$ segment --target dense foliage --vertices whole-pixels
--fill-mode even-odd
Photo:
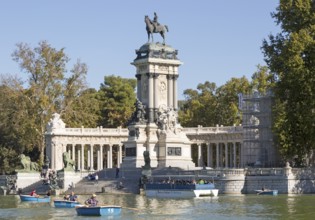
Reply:
[[[250,81],[244,77],[238,78],[232,78],[223,85],[219,87],[216,87],[215,83],[206,82],[198,85],[197,90],[190,89],[184,90],[185,101],[180,103],[179,120],[182,125],[186,127],[195,127],[199,125],[204,126],[212,126],[221,125],[230,126],[234,124],[241,124],[242,122],[241,113],[238,107],[238,93],[248,94],[257,89],[261,94],[265,94],[266,90],[271,87],[270,73],[266,67],[258,65],[257,70],[252,76],[252,81]]]
[[[98,126],[109,127],[115,127],[124,125],[134,110],[136,80],[112,76],[105,77],[105,82],[101,86],[99,91],[87,87],[86,82],[86,75],[88,71],[87,65],[78,60],[68,72],[67,67],[69,60],[63,49],[58,50],[52,47],[45,41],[41,41],[35,48],[31,48],[28,44],[22,43],[17,44],[17,49],[13,52],[12,57],[19,65],[23,73],[27,75],[27,82],[23,82],[19,77],[11,75],[1,75],[0,84],[0,130],[0,172],[6,171],[11,173],[18,164],[18,155],[23,153],[31,157],[31,160],[41,163],[43,162],[45,146],[44,139],[44,134],[46,127],[48,121],[52,118],[52,114],[56,112],[60,114],[67,127],[94,127]]]
[[[276,12],[272,14],[278,25],[280,25],[282,30],[278,35],[270,35],[268,40],[264,40],[263,45],[263,49],[266,61],[272,73],[275,84],[274,131],[276,135],[279,148],[284,160],[294,160],[297,165],[307,165],[307,161],[305,160],[315,147],[315,55],[315,2],[310,0],[281,0]]]

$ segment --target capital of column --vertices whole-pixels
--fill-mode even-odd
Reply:
[[[166,77],[168,80],[173,79],[173,75],[167,75]]]
[[[174,80],[177,80],[179,76],[180,75],[172,75]]]
[[[153,78],[156,73],[149,73],[151,72],[145,74],[149,77],[147,78]]]
[[[153,73],[153,78],[158,78],[160,74],[158,73]]]

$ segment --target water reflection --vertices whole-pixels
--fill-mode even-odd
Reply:
[[[92,218],[95,219],[171,219],[193,219],[195,220],[212,218],[217,219],[291,219],[296,218],[301,219],[308,219],[314,217],[313,210],[313,204],[315,204],[315,195],[301,196],[289,196],[285,195],[273,196],[259,196],[255,195],[237,196],[225,196],[189,199],[172,199],[150,198],[138,195],[110,195],[106,194],[96,196],[100,203],[104,204],[119,205],[123,207],[121,216],[104,218]],[[35,220],[46,219],[86,219],[77,215],[75,209],[70,209],[54,208],[53,203],[35,203],[21,202],[18,196],[0,196],[0,207],[1,219],[31,219]],[[90,196],[88,195],[81,195],[78,199],[82,202]]]

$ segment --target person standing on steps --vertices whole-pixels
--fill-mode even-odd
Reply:
[[[116,176],[114,177],[118,178],[119,176],[119,171],[120,171],[117,165],[116,168]]]
[[[98,180],[99,178],[97,172],[95,175],[95,180],[96,184],[98,184]]]

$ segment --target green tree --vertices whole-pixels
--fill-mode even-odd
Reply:
[[[217,102],[215,95],[216,87],[215,83],[211,83],[207,81],[203,84],[199,84],[197,87],[197,90],[189,89],[185,90],[184,93],[185,98],[185,102],[181,104],[181,107],[179,111],[179,121],[182,126],[189,127],[194,127],[199,125],[206,126],[213,126],[215,123],[215,110]]]
[[[39,158],[34,155],[30,155],[34,161],[34,159],[38,159],[42,164],[44,156],[44,134],[47,122],[48,122],[54,112],[62,113],[72,111],[68,109],[74,109],[71,106],[79,96],[80,92],[85,89],[85,76],[87,72],[87,69],[85,64],[78,61],[69,74],[69,78],[64,77],[67,72],[66,65],[70,60],[64,52],[64,48],[58,50],[52,47],[45,41],[41,41],[36,48],[31,48],[28,44],[22,43],[17,44],[17,49],[13,52],[12,57],[19,65],[22,71],[28,75],[28,84],[25,88],[19,90],[19,96],[21,96],[24,102],[25,107],[19,109],[16,111],[26,112],[25,123],[23,127],[26,133],[29,133],[29,140],[25,142],[31,145],[30,150],[38,149],[36,150],[40,153]],[[16,103],[17,105],[21,103]]]
[[[265,59],[271,71],[273,79],[275,82],[274,92],[275,96],[274,119],[274,128],[280,152],[284,160],[292,160],[294,157],[298,165],[303,165],[306,157],[315,147],[315,74],[315,5],[314,1],[308,0],[281,0],[276,12],[271,15],[281,27],[282,31],[276,35],[270,35],[268,40],[264,40],[262,48],[265,56]]]
[[[250,83],[246,77],[241,77],[243,78],[233,78],[217,89],[216,94],[218,100],[218,104],[216,110],[216,115],[217,119],[216,120],[217,124],[228,126],[230,126],[234,124],[240,124],[241,122],[241,114],[238,108],[238,94],[241,93],[246,94],[250,92]]]
[[[14,172],[15,171],[15,167],[18,166],[18,155],[15,150],[10,147],[8,147],[0,146],[0,172],[3,176],[5,174],[10,174]]]
[[[83,126],[88,127],[96,127],[99,120],[100,114],[100,110],[98,98],[98,93],[94,88],[87,89],[86,80],[86,75],[88,70],[86,63],[81,63],[79,59],[71,71],[72,74],[69,78],[65,79],[64,92],[61,109],[62,109],[61,114],[64,121],[69,127],[79,127]]]
[[[99,124],[105,127],[112,127],[112,128],[120,126],[124,126],[130,118],[135,109],[134,104],[136,100],[135,90],[136,86],[136,79],[125,79],[118,76],[110,75],[112,76],[105,76],[104,81],[101,85],[99,98],[101,107],[101,114],[102,118]]]
[[[273,76],[270,72],[268,67],[266,66],[257,65],[257,71],[251,76],[252,80],[250,83],[251,90],[257,90],[260,94],[265,95],[266,95],[267,91],[272,89],[272,88],[274,85],[273,80]]]

